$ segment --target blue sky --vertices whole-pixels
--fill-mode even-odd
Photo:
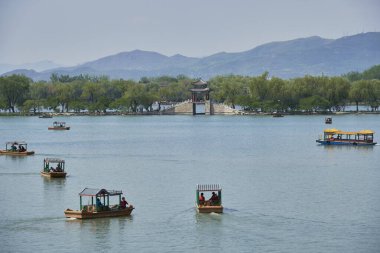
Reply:
[[[332,39],[364,32],[380,31],[380,1],[372,0],[251,0],[134,0],[0,0],[0,63],[17,64],[47,60],[66,65],[75,65],[116,53],[138,49],[157,52],[170,56],[178,53],[187,56],[199,57],[206,56],[223,51],[228,52],[238,52],[248,50],[262,44],[274,41],[282,41],[315,35]]]

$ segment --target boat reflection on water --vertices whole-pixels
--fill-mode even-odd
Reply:
[[[97,235],[103,234],[104,235],[109,234],[111,231],[111,219],[104,218],[94,219],[83,219],[69,218],[67,219],[66,220],[65,225],[69,230],[73,231],[84,232],[84,231],[94,233]]]
[[[3,157],[5,158],[3,159],[7,160],[18,161],[16,162],[21,161],[25,161],[30,158],[27,156],[7,156],[9,155]]]
[[[42,177],[43,179],[44,184],[48,186],[64,186],[66,183],[66,178],[54,178],[46,177]]]
[[[346,150],[344,151],[351,150],[355,150],[355,152],[365,153],[372,152],[373,152],[373,150],[374,146],[378,145],[377,143],[376,145],[366,146],[362,146],[338,145],[323,145],[324,150],[330,151],[332,152],[338,150]]]
[[[204,214],[197,212],[196,211],[195,217],[196,223],[199,224],[203,224],[205,225],[209,223],[213,223],[218,222],[216,223],[222,222],[223,215],[219,213],[214,213]]]
[[[70,233],[77,233],[79,237],[81,233],[93,234],[97,238],[101,240],[104,239],[103,243],[107,244],[111,241],[111,237],[117,234],[124,234],[124,230],[130,228],[130,224],[133,220],[133,216],[126,216],[122,217],[117,217],[112,219],[106,218],[90,219],[86,219],[66,218],[65,223],[65,227],[67,231],[70,231]],[[109,245],[110,247],[113,245]]]

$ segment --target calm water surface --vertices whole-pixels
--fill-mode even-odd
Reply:
[[[199,252],[380,252],[380,147],[326,147],[317,145],[315,140],[325,127],[333,127],[348,130],[372,129],[376,131],[375,140],[380,141],[380,115],[343,115],[334,117],[332,126],[324,125],[324,116],[289,116],[282,118],[254,116],[152,116],[64,117],[49,119],[40,119],[36,117],[0,117],[0,146],[11,140],[25,140],[36,154],[28,157],[0,156],[0,200],[1,205],[0,228],[0,252]],[[78,193],[86,187],[123,190],[129,202],[136,207],[131,217],[79,221],[65,218],[63,212],[66,208],[79,209]],[[197,214],[194,208],[196,183],[220,183],[223,188],[224,214]],[[39,175],[45,157],[65,158],[68,177],[62,180],[48,180]],[[66,121],[71,131],[47,131],[54,120]]]

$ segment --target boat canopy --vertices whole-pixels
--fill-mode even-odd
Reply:
[[[52,123],[55,125],[60,125],[64,126],[66,123],[67,122],[62,122],[56,121]]]
[[[340,131],[340,130],[333,128],[331,129],[326,129],[325,128],[324,133],[328,133],[333,134],[339,131]]]
[[[24,145],[28,144],[24,141],[9,141],[5,143],[8,145],[13,145],[11,144],[18,145]]]
[[[325,129],[324,132],[326,134],[337,134],[354,135],[358,135],[356,134],[363,135],[369,135],[374,134],[374,131],[370,130],[366,130],[354,131],[343,131],[336,129]]]
[[[65,161],[63,159],[55,158],[46,158],[43,160],[47,163],[64,163]]]
[[[197,184],[197,191],[220,191],[222,190],[219,184]]]
[[[122,191],[101,189],[87,188],[85,188],[81,193],[80,191],[79,196],[109,196],[122,195]]]
[[[362,130],[357,133],[359,134],[365,134],[363,135],[368,134],[374,134],[375,132],[371,130]]]

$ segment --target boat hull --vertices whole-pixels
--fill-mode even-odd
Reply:
[[[344,145],[361,146],[372,146],[378,144],[375,142],[367,142],[355,141],[349,140],[351,141],[346,141],[340,140],[342,141],[332,140],[334,141],[326,140],[316,140],[316,142],[321,144],[322,145]]]
[[[48,127],[48,130],[70,130],[70,127]]]
[[[84,219],[105,218],[112,217],[129,216],[132,212],[134,208],[133,206],[132,206],[127,207],[129,208],[106,211],[95,212],[97,211],[92,212],[88,212],[84,210],[81,211],[77,210],[66,209],[64,212],[66,217],[69,218]]]
[[[65,178],[66,176],[66,172],[47,172],[41,171],[41,173],[40,174],[45,177],[56,178]]]
[[[23,156],[32,155],[36,152],[32,151],[25,151],[21,152],[17,151],[1,150],[0,151],[0,155],[6,155],[19,156]]]
[[[223,213],[223,206],[211,206],[197,205],[196,207],[198,212],[201,213]]]

